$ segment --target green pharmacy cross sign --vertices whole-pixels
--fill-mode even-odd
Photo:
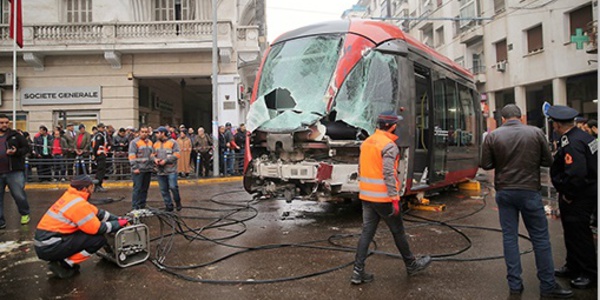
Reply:
[[[589,37],[585,35],[583,35],[583,29],[581,28],[576,28],[576,34],[571,36],[571,42],[576,44],[576,49],[579,50],[583,49],[583,43],[589,41]]]

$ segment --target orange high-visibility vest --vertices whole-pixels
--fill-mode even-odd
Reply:
[[[394,143],[398,137],[391,133],[377,129],[375,133],[365,140],[362,145],[359,161],[359,199],[372,202],[392,202],[392,200],[398,200],[400,196],[390,197],[388,194],[388,190],[384,182],[382,150],[390,143]],[[394,174],[396,174],[398,165],[399,157],[396,157],[394,164]],[[396,186],[397,192],[400,187],[400,183],[396,175],[394,175]]]
[[[67,191],[50,207],[39,223],[37,229],[64,234],[70,234],[79,230],[92,235],[97,234],[101,225],[101,221],[97,218],[98,208],[88,202],[89,193],[69,187]]]

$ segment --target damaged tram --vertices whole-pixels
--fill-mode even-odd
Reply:
[[[481,122],[480,106],[472,75],[465,69],[389,24],[371,20],[342,20],[322,23],[297,29],[282,35],[270,46],[257,74],[247,118],[247,127],[251,133],[246,145],[244,179],[244,187],[247,192],[276,198],[333,201],[355,198],[358,194],[358,161],[361,143],[375,131],[377,115],[383,111],[395,109],[402,118],[396,129],[401,156],[398,175],[402,184],[401,193],[404,197],[464,181],[475,177],[478,168]]]

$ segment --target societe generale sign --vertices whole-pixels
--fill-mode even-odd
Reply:
[[[22,105],[44,105],[67,104],[101,104],[102,100],[101,93],[101,86],[93,86],[91,87],[53,87],[31,88],[23,88],[20,93]]]

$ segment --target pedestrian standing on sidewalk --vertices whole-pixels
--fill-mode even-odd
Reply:
[[[183,178],[183,177],[188,178],[191,169],[190,162],[190,155],[192,146],[190,138],[187,135],[187,131],[183,130],[179,132],[179,137],[177,140],[181,155],[177,162],[178,166],[178,170],[179,175]]]
[[[74,123],[68,123],[65,131],[64,136],[67,142],[67,148],[63,149],[63,156],[65,160],[66,172],[70,179],[73,175],[73,162],[76,156],[75,154],[75,150],[76,134],[74,130]]]
[[[598,141],[593,137],[576,126],[573,121],[578,112],[574,109],[566,106],[555,105],[548,110],[548,114],[553,121],[553,128],[560,136],[558,148],[551,169],[551,177],[553,185],[558,192],[561,221],[563,227],[565,244],[567,250],[566,263],[563,267],[555,271],[556,276],[571,278],[571,287],[583,289],[595,286],[597,281],[597,256],[593,233],[590,227],[591,217],[597,207],[597,159]]]
[[[66,181],[66,167],[65,154],[68,148],[68,143],[64,135],[58,129],[54,131],[54,135],[52,151],[53,165],[53,181]]]
[[[401,118],[393,111],[383,112],[378,116],[376,132],[364,141],[360,149],[359,166],[359,197],[362,203],[363,217],[362,231],[357,248],[352,276],[350,280],[352,284],[359,284],[374,281],[374,276],[365,271],[365,262],[368,255],[368,249],[376,232],[379,221],[383,220],[389,228],[393,236],[395,244],[403,259],[408,275],[413,275],[427,268],[431,261],[431,257],[425,256],[417,259],[411,251],[406,236],[399,204],[401,183],[398,179],[397,172],[399,157],[399,149],[395,141],[399,138],[394,133],[398,122]]]
[[[51,181],[52,173],[52,152],[53,136],[48,133],[48,128],[44,125],[40,125],[38,133],[34,139],[34,154],[39,160],[36,167],[38,175],[39,181]]]
[[[3,213],[5,189],[8,184],[11,195],[17,205],[19,214],[21,215],[21,224],[24,225],[30,223],[30,209],[27,200],[27,196],[24,189],[26,179],[25,176],[25,157],[30,150],[28,143],[24,136],[9,128],[9,118],[4,114],[0,114],[0,229],[6,228],[6,224]]]
[[[210,135],[206,134],[204,128],[200,127],[198,130],[198,134],[195,141],[194,145],[194,149],[200,154],[200,161],[197,168],[199,168],[198,172],[199,176],[204,177],[209,177],[211,158],[212,160],[211,153],[213,143]]]
[[[139,137],[134,139],[129,145],[128,156],[131,167],[133,184],[132,209],[142,209],[146,207],[146,203],[148,191],[151,179],[152,170],[154,169],[154,162],[152,158],[153,154],[153,144],[149,137],[149,128],[143,124],[139,129]]]
[[[96,173],[96,179],[97,183],[94,192],[106,192],[103,186],[102,186],[106,172],[107,164],[107,152],[109,151],[108,140],[106,136],[105,126],[103,123],[99,123],[97,127],[98,131],[94,136],[92,140],[92,152],[95,157],[95,161],[97,166]]]
[[[180,151],[177,142],[170,137],[170,134],[168,129],[162,126],[157,129],[157,140],[153,145],[153,158],[157,168],[157,177],[161,194],[165,204],[166,211],[171,212],[174,208],[172,199],[174,200],[177,211],[180,211],[182,208],[179,190],[177,180],[177,162],[180,157]],[[171,199],[171,193],[173,197]]]
[[[501,109],[503,125],[489,134],[484,141],[480,165],[485,170],[495,169],[494,183],[501,227],[503,235],[503,244],[508,283],[511,294],[520,295],[524,289],[523,281],[521,277],[522,271],[518,241],[519,215],[520,213],[533,245],[537,270],[537,276],[540,281],[540,292],[542,297],[549,297],[568,298],[573,296],[572,291],[562,288],[556,281],[553,273],[554,267],[547,221],[541,195],[540,166],[549,167],[552,162],[552,157],[543,132],[539,128],[521,124],[521,110],[515,104],[510,104]]]

